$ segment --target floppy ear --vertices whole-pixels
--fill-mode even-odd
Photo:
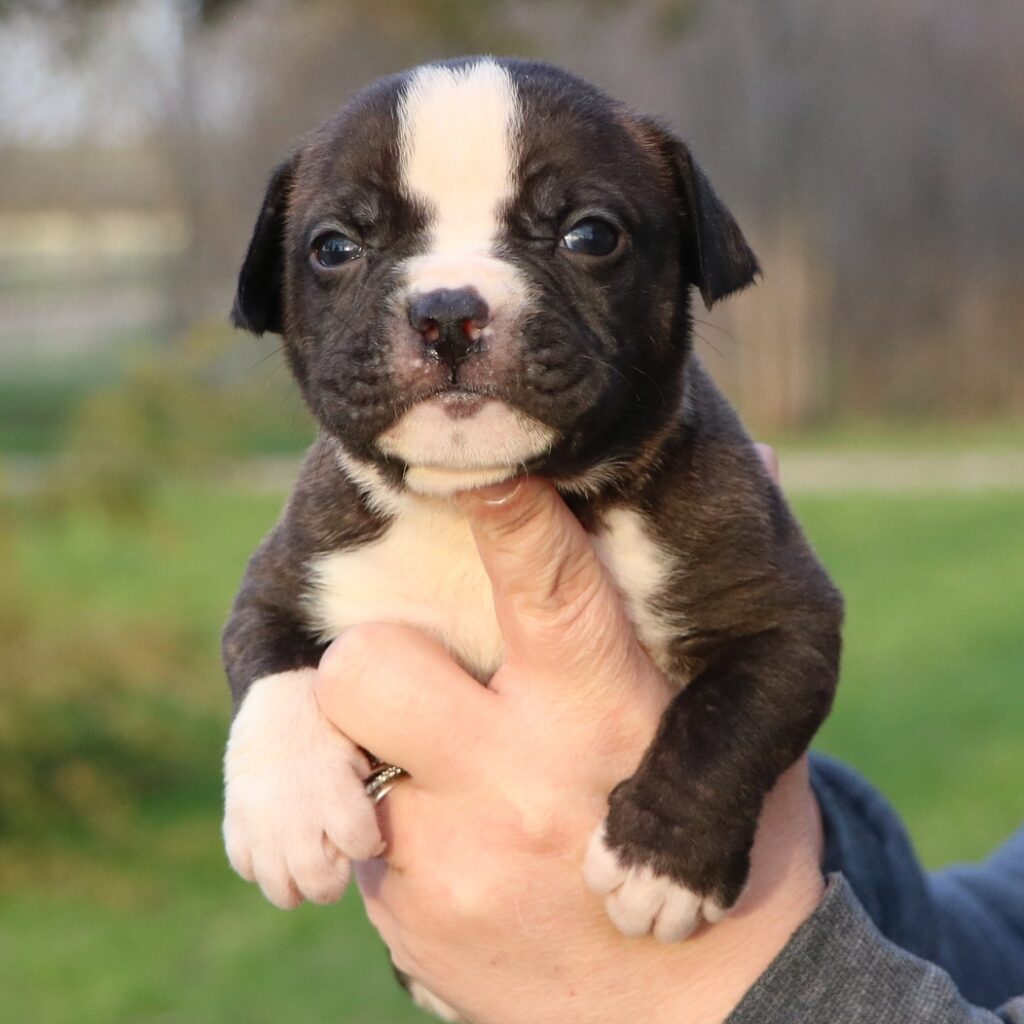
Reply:
[[[271,178],[239,276],[237,290],[230,320],[237,327],[261,336],[264,332],[283,333],[283,287],[285,216],[288,194],[292,183],[295,161],[293,157],[276,168]]]
[[[674,165],[686,222],[684,235],[689,265],[693,268],[694,280],[708,308],[721,299],[750,285],[760,273],[760,266],[733,217],[715,193],[703,172],[693,159],[687,147],[679,140],[668,136],[669,153]]]

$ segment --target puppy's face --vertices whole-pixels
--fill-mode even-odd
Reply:
[[[527,470],[577,482],[635,456],[677,408],[689,340],[687,288],[697,284],[708,304],[751,281],[758,268],[738,229],[680,143],[576,78],[545,65],[482,59],[424,67],[373,84],[319,131],[273,177],[239,281],[234,318],[241,327],[283,332],[292,369],[323,428],[340,442],[353,465],[373,465],[392,481],[426,493],[446,493],[497,481]]]

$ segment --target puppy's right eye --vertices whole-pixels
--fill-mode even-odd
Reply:
[[[340,232],[336,231],[329,231],[317,236],[313,243],[313,254],[318,264],[325,269],[333,269],[359,258],[363,255],[363,249],[357,242]]]
[[[610,255],[619,247],[620,231],[612,224],[605,220],[595,217],[588,217],[576,223],[561,239],[560,245],[573,253],[597,257]]]

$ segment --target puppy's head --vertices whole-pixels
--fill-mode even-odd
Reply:
[[[418,68],[370,85],[275,172],[239,278],[234,323],[255,332],[279,332],[306,399],[325,430],[340,442],[352,465],[373,467],[395,484],[428,493],[447,493],[504,479],[526,471],[579,482],[631,461],[678,407],[689,340],[688,289],[696,285],[708,305],[752,282],[758,267],[738,228],[681,142],[575,77],[543,64],[474,58]]]

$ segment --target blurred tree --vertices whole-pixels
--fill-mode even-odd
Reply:
[[[719,316],[760,345],[731,346],[715,368],[748,379],[746,410],[775,409],[767,418],[789,421],[844,414],[1024,411],[1024,363],[1020,358],[1024,200],[1019,171],[1024,144],[1024,71],[1017,52],[1024,33],[1024,5],[1018,0],[965,4],[960,0],[869,0],[837,7],[806,0],[716,0],[250,0],[0,0],[12,32],[35,18],[21,62],[15,44],[0,54],[12,95],[0,109],[0,136],[19,140],[13,121],[68,147],[60,158],[10,149],[0,158],[0,189],[5,205],[145,208],[178,215],[190,228],[189,246],[166,290],[180,324],[206,312],[222,315],[267,169],[357,87],[383,73],[467,51],[550,58],[683,128],[723,197],[741,218],[766,266],[765,283]],[[61,39],[93,76],[78,93],[50,36]],[[68,109],[78,103],[77,135],[46,132],[45,122]],[[791,377],[769,402],[763,379],[792,365]],[[135,133],[132,152],[108,129],[120,117]]]
[[[51,15],[56,14],[89,14],[121,2],[123,0],[0,0],[0,16],[15,14]],[[208,23],[213,21],[232,7],[246,0],[176,0],[184,16],[193,17],[201,22]]]
[[[148,143],[159,155],[170,189],[161,199],[172,206],[188,227],[185,252],[168,264],[164,287],[165,337],[177,337],[197,318],[223,304],[224,279],[222,253],[226,241],[233,254],[238,240],[231,233],[235,194],[246,194],[253,154],[207,117],[213,99],[227,76],[245,74],[249,105],[295,126],[283,139],[271,131],[266,158],[259,156],[260,178],[292,135],[332,112],[346,92],[378,74],[388,55],[409,52],[409,64],[426,48],[436,47],[435,57],[465,50],[493,48],[494,33],[487,31],[506,5],[488,0],[363,0],[342,4],[319,0],[282,0],[277,4],[261,4],[253,0],[167,0],[161,12],[166,33],[158,54],[159,67],[136,67],[134,79],[123,82],[129,90],[141,79],[155,97]],[[138,6],[130,0],[0,0],[0,18],[29,18],[46,25],[49,38],[83,70],[103,59],[103,47],[92,47],[114,19]],[[231,45],[228,38],[240,23],[228,14],[276,20],[281,31],[257,42],[252,58],[227,69],[210,58]],[[304,18],[288,17],[290,8],[303,8]],[[233,196],[221,192],[228,181]]]

